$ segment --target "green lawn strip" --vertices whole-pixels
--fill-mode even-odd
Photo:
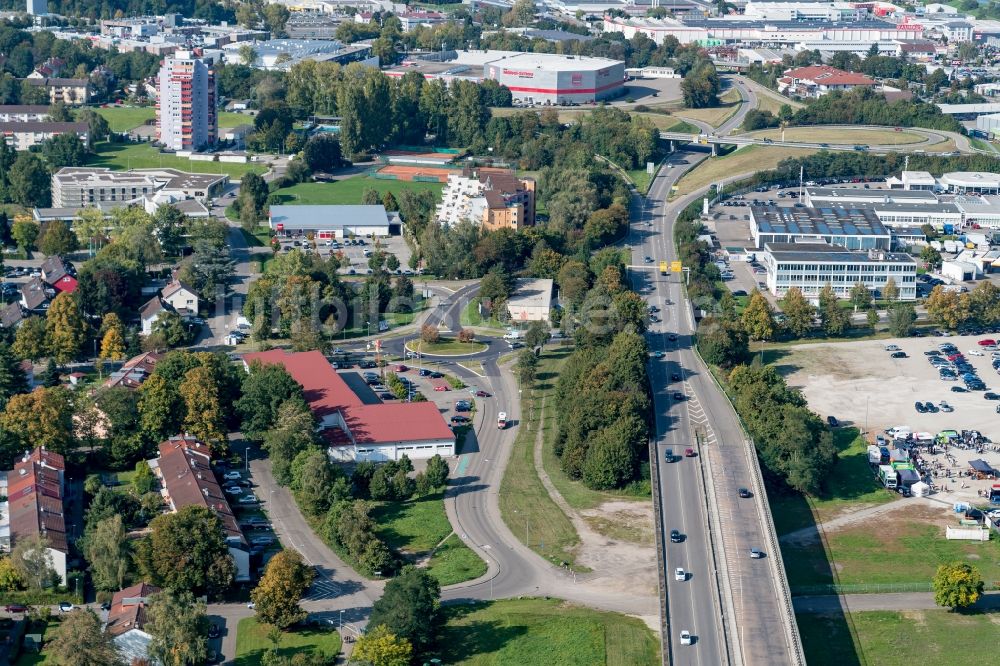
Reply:
[[[43,649],[53,638],[60,621],[58,617],[52,617],[45,624],[44,629],[36,622],[32,622],[26,633],[31,634],[42,633],[42,652],[35,652],[22,647],[20,655],[16,661],[14,662],[15,666],[33,666],[41,664],[54,664],[54,659]]]
[[[218,115],[218,128],[230,128],[246,124],[253,125],[255,119],[253,115],[231,112],[220,112]]]
[[[996,659],[996,641],[982,638],[996,635],[997,613],[955,613],[942,609],[915,611],[870,611],[851,613],[849,623],[839,616],[799,614],[797,618],[807,661],[812,666],[840,666],[863,663],[885,666],[907,666],[929,660],[948,665],[994,663]]]
[[[473,605],[449,606],[444,610],[448,619],[440,643],[442,650],[440,657],[444,663],[472,666],[498,666],[508,664],[558,664],[562,666],[583,665],[635,666],[659,663],[658,639],[640,620],[618,614],[587,609],[553,599],[518,599]]]
[[[299,653],[321,653],[328,656],[331,661],[341,650],[341,638],[336,630],[326,631],[318,629],[294,627],[290,630],[282,633],[277,649],[278,653],[285,658],[290,658]],[[265,652],[274,646],[267,636],[270,626],[259,622],[253,616],[239,621],[237,629],[236,648],[237,654],[234,663],[238,666],[248,666],[260,664]]]
[[[428,564],[428,572],[440,580],[442,585],[453,584],[478,577],[487,570],[485,563],[456,536],[448,537],[452,532],[452,527],[447,517],[441,492],[404,502],[377,502],[373,507],[372,516],[377,526],[376,534],[393,549],[412,561],[427,556],[439,543],[445,542]]]
[[[557,564],[574,561],[574,551],[579,542],[579,538],[570,520],[551,498],[540,480],[534,467],[534,443],[537,435],[543,401],[547,404],[555,399],[555,389],[561,360],[570,352],[562,349],[555,351],[546,351],[540,359],[534,388],[523,390],[519,429],[501,485],[499,499],[502,519],[520,540],[523,536],[531,548],[547,559]],[[552,427],[552,419],[548,419],[546,425]]]
[[[240,163],[208,162],[193,161],[176,155],[159,153],[150,143],[126,144],[115,144],[104,142],[96,145],[94,154],[89,155],[88,166],[99,167],[109,167],[116,170],[147,168],[172,168],[191,173],[227,174],[232,178],[239,178],[247,172],[264,173],[268,168],[260,162]]]
[[[647,173],[645,167],[641,169],[629,170],[626,172],[634,184],[638,192],[645,194],[649,189],[652,179],[652,174]]]
[[[486,328],[498,331],[504,331],[503,325],[494,318],[484,319],[479,312],[479,298],[477,297],[470,300],[468,304],[460,315],[460,324],[463,326],[473,326],[479,328]]]
[[[142,125],[147,121],[156,118],[156,109],[152,107],[106,107],[93,109],[107,121],[110,128],[113,132],[120,133],[127,132]]]
[[[439,198],[444,184],[425,182],[376,179],[366,176],[359,176],[327,183],[300,183],[291,187],[279,189],[274,193],[282,204],[311,204],[315,205],[326,204],[360,204],[365,190],[374,188],[383,196],[388,190],[398,199],[404,190],[433,192]]]
[[[441,586],[446,586],[478,578],[487,572],[487,564],[473,551],[464,544],[457,534],[452,534],[436,549],[429,561],[427,570],[430,575],[437,579]]]
[[[812,526],[817,521],[828,521],[846,509],[855,509],[889,502],[899,499],[898,495],[885,490],[872,475],[867,462],[867,443],[856,428],[841,428],[833,431],[834,439],[838,449],[838,462],[824,481],[824,492],[818,496],[806,496],[792,492],[770,492],[769,497],[777,533],[781,535],[799,529]]]

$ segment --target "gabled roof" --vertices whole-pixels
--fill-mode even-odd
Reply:
[[[175,280],[165,286],[161,292],[161,296],[165,299],[170,297],[181,290],[185,290],[193,295],[197,296],[197,292],[192,288],[177,280]]]
[[[39,534],[47,538],[52,549],[65,553],[69,552],[63,501],[62,474],[65,469],[64,457],[60,455],[38,448],[22,457],[7,475],[8,510],[12,545],[16,545],[17,540]]]
[[[40,269],[43,278],[48,284],[52,285],[62,277],[68,273],[68,268],[62,258],[56,255],[53,255],[46,258],[42,264]]]
[[[76,278],[68,274],[61,277],[56,281],[50,284],[55,290],[61,293],[74,293],[78,286],[78,282]]]
[[[23,304],[28,310],[33,310],[38,308],[47,301],[49,297],[46,292],[46,286],[39,277],[35,277],[21,287],[22,300]]]
[[[156,295],[144,304],[140,309],[139,313],[142,320],[150,319],[162,311],[166,310],[167,306],[162,301],[160,296]]]
[[[161,591],[158,587],[143,582],[118,591],[113,596],[105,630],[112,635],[116,636],[135,629],[144,630],[146,622],[146,605],[149,597]]]
[[[5,328],[11,328],[19,324],[25,319],[24,314],[20,304],[16,302],[9,304],[0,311],[0,327]]]
[[[162,359],[163,355],[155,352],[147,352],[132,358],[125,362],[121,369],[112,373],[102,386],[106,388],[121,386],[127,388],[138,388],[154,370],[157,363]]]
[[[862,74],[848,72],[826,65],[814,65],[805,67],[788,70],[784,72],[784,78],[811,81],[819,85],[876,85],[876,81]]]

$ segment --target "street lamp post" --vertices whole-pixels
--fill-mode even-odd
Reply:
[[[343,618],[344,610],[341,609],[339,612],[340,616],[340,633],[343,634]]]

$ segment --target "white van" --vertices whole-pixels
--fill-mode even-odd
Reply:
[[[902,439],[912,434],[912,428],[905,426],[896,426],[887,430],[886,429],[886,434],[890,437],[894,439]]]

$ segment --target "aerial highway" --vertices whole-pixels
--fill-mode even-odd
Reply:
[[[736,414],[694,350],[693,310],[682,289],[682,274],[659,275],[658,262],[676,260],[672,225],[685,205],[701,196],[701,192],[667,203],[670,187],[705,153],[681,153],[679,165],[658,173],[646,198],[633,203],[633,229],[629,239],[634,258],[630,270],[631,283],[650,304],[660,308],[662,323],[652,324],[648,337],[651,350],[665,355],[650,362],[656,419],[655,460],[659,481],[653,500],[660,502],[663,533],[677,528],[686,538],[680,543],[665,543],[668,610],[668,646],[673,664],[790,664],[803,663],[779,553],[772,546],[770,516],[752,452],[748,449]],[[694,635],[693,645],[682,645],[679,637],[683,629]],[[690,572],[685,581],[674,579],[676,566]],[[750,558],[751,547],[764,551],[762,559]],[[738,488],[750,488],[752,497],[739,498]],[[665,461],[666,449],[672,449],[675,462]],[[686,458],[685,449],[692,448],[695,456]],[[648,255],[655,263],[643,262]]]

